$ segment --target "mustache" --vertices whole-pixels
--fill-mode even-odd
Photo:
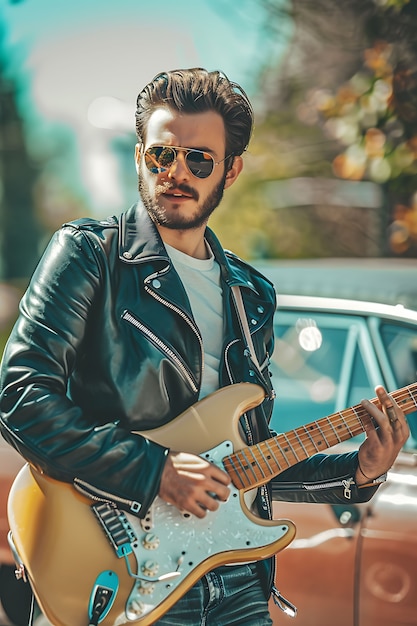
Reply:
[[[155,192],[156,198],[163,194],[169,191],[174,190],[179,191],[191,196],[196,202],[199,198],[199,193],[193,188],[183,183],[177,184],[173,184],[169,182],[165,182],[155,187]]]

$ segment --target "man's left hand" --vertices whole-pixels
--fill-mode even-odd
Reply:
[[[366,438],[359,449],[359,465],[356,473],[355,480],[358,485],[365,484],[386,473],[392,466],[399,452],[409,437],[409,428],[403,412],[392,398],[382,386],[378,386],[375,391],[380,402],[380,408],[368,400],[363,400],[361,403],[369,415],[362,420],[366,434]]]

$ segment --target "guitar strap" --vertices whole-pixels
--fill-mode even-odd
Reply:
[[[261,371],[259,362],[257,358],[250,332],[240,288],[236,285],[232,287],[232,292],[236,303],[236,307],[242,330],[246,339],[247,347],[250,353],[250,357],[252,361],[257,367],[259,371]],[[272,591],[272,595],[274,602],[283,612],[291,617],[295,617],[297,614],[297,608],[279,592],[273,584]],[[261,489],[262,490],[266,489],[264,485]]]
[[[245,337],[251,360],[256,366],[259,371],[261,371],[260,365],[257,358],[252,339],[250,332],[246,314],[242,297],[240,289],[237,285],[231,286],[232,292],[234,297],[239,318],[242,330]]]

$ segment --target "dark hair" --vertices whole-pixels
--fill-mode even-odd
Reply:
[[[213,110],[220,114],[224,120],[226,145],[226,155],[240,155],[247,149],[253,128],[253,110],[250,102],[244,90],[236,83],[232,82],[222,73],[218,71],[209,72],[201,68],[192,68],[174,70],[158,74],[139,94],[137,98],[136,121],[136,132],[139,143],[144,143],[146,135],[146,128],[149,118],[156,108],[163,106],[185,113],[195,113]]]

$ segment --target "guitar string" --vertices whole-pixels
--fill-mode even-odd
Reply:
[[[265,472],[257,456],[258,454],[267,466],[270,474],[275,474],[269,465],[268,460],[276,463],[279,473],[283,470],[271,447],[278,448],[278,456],[290,467],[295,463],[290,463],[286,453],[290,452],[294,456],[295,462],[308,458],[322,449],[326,449],[364,432],[363,418],[367,419],[369,414],[360,404],[335,413],[310,423],[310,433],[305,424],[291,431],[279,435],[269,440],[266,446],[264,441],[249,447],[252,455],[255,460],[255,465],[251,463],[247,466],[240,463],[241,467],[246,476],[246,467],[256,477],[255,469],[259,470],[260,474],[259,479],[265,478]],[[414,405],[417,409],[417,402],[413,392],[417,390],[417,382],[392,394],[395,401],[399,404],[403,403],[403,410],[410,410]],[[332,424],[338,417],[341,422],[337,428],[343,427],[348,431],[348,435],[340,438]],[[319,441],[315,441],[312,435],[316,429],[325,441],[325,445],[321,449]],[[267,448],[273,453],[273,457],[269,454],[266,458],[262,448]],[[230,457],[239,457],[240,450]],[[378,399],[374,398],[371,402],[379,403]],[[282,446],[278,440],[287,442]],[[327,438],[334,442],[329,445]],[[303,441],[308,436],[309,440]],[[352,432],[350,426],[354,427]],[[308,448],[310,445],[311,453]]]
[[[363,419],[367,419],[368,413],[360,404],[334,413],[314,421],[309,425],[313,431],[316,427],[325,439],[340,439],[335,432],[333,423],[340,420],[339,427],[345,426],[349,432],[351,426],[357,426],[354,429],[354,434],[349,433],[352,437],[364,431],[363,424]],[[397,395],[395,400],[399,403],[410,400],[402,409],[410,410],[414,403],[417,409],[417,402],[413,395],[411,388],[409,392],[401,390],[403,393]],[[311,439],[311,434],[307,430],[307,425],[302,425],[285,433],[287,441],[292,437],[296,445],[297,440],[300,435],[300,430],[304,430]],[[271,438],[274,440],[280,437],[281,433],[275,438]],[[260,445],[258,444],[251,447],[256,447]],[[417,383],[415,389],[417,393]],[[344,437],[341,441],[346,440]]]
[[[359,434],[364,431],[362,420],[367,418],[368,414],[366,410],[360,405],[355,406],[332,414],[328,416],[312,422],[310,425],[311,431],[317,428],[325,439],[339,439],[334,427],[333,423],[340,420],[339,427],[345,426],[348,431],[350,431],[350,426],[356,426],[352,435]],[[301,430],[305,430],[311,441],[311,432],[307,432],[307,425],[303,425],[291,431],[285,433],[287,441],[292,437],[296,444]],[[407,404],[411,406],[405,406],[402,408],[411,408],[413,404],[417,407],[417,403],[412,393],[405,393],[397,395],[397,404],[409,399],[413,400]],[[339,441],[346,440],[344,438]],[[355,431],[359,428],[358,432]],[[279,438],[280,434],[276,437]]]
[[[362,419],[367,416],[367,412],[361,405],[357,405],[321,419],[312,423],[312,430],[316,428],[323,434],[332,435],[331,439],[335,438],[335,441],[329,447],[327,439],[324,448],[332,447],[334,445],[364,431]],[[291,466],[284,452],[291,452],[296,460],[301,460],[310,456],[315,453],[320,451],[320,442],[315,442],[304,425],[286,434],[285,437],[281,435],[268,441],[277,449],[280,455],[285,460],[288,467]],[[417,408],[417,404],[414,394],[417,384],[414,384],[399,391],[393,395],[395,400],[399,403],[406,402],[408,406],[404,406],[405,409],[411,408],[414,404]],[[342,438],[337,435],[332,423],[338,416],[342,422],[342,424],[348,431],[348,437],[343,436]],[[310,440],[310,446],[312,446],[311,454],[304,446],[299,446],[300,430],[304,430]],[[256,459],[256,455],[260,453],[261,457],[265,459],[262,447],[266,447],[263,441],[255,446],[250,446],[256,450],[251,449],[252,456]],[[268,455],[267,459],[275,462],[281,472],[281,467],[278,460]],[[279,442],[279,438],[286,440],[287,444],[282,447]],[[295,449],[299,451],[303,449],[303,453],[300,458]],[[353,431],[349,428],[349,424],[357,426]],[[257,462],[262,475],[264,474],[258,460]],[[253,464],[251,464],[251,472],[254,473]],[[294,446],[291,441],[290,437],[295,441]],[[373,403],[379,402],[375,397]],[[267,448],[272,451],[269,443]],[[305,445],[309,445],[308,440]]]

